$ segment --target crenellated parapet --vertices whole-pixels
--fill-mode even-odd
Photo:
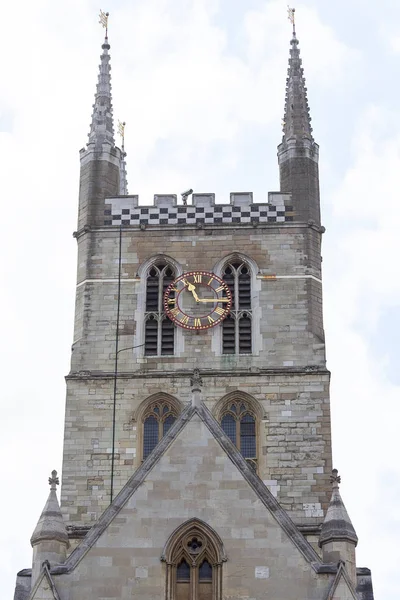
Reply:
[[[192,204],[184,205],[178,204],[177,195],[155,195],[153,205],[139,205],[139,196],[135,195],[110,198],[105,200],[104,225],[136,225],[140,226],[157,225],[193,225],[197,226],[208,225],[223,225],[281,223],[294,221],[293,207],[291,203],[291,194],[272,192],[268,194],[268,203],[254,203],[252,192],[232,192],[230,196],[230,204],[220,204],[215,202],[215,194],[209,193],[195,193],[192,197]]]

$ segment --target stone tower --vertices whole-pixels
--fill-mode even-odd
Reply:
[[[297,36],[292,35],[285,105],[284,134],[278,149],[281,189],[256,204],[251,192],[232,192],[229,198],[216,201],[213,193],[186,193],[179,202],[175,194],[156,195],[151,206],[140,205],[138,196],[127,194],[125,154],[114,142],[108,38],[104,41],[88,146],[81,151],[79,212],[77,229],[78,259],[74,338],[67,388],[61,502],[59,507],[53,480],[50,498],[32,538],[35,549],[32,569],[19,572],[15,599],[146,598],[217,600],[224,598],[373,599],[369,570],[355,568],[356,535],[338,490],[338,472],[332,473],[329,373],[326,368],[322,313],[321,242],[318,166],[318,147],[313,138]]]

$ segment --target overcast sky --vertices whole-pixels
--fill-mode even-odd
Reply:
[[[342,476],[341,494],[359,537],[357,564],[372,568],[376,599],[399,600],[400,480],[399,437],[400,365],[398,346],[400,333],[399,223],[400,123],[399,115],[400,7],[399,0],[296,0],[298,32],[316,141],[320,144],[320,173],[323,223],[327,230],[323,240],[324,305],[328,366],[332,373],[332,403],[334,464]],[[47,497],[49,471],[61,468],[65,388],[64,375],[68,374],[73,321],[76,247],[72,234],[76,227],[79,175],[79,149],[86,144],[103,34],[98,21],[99,4],[91,0],[44,0],[9,2],[2,1],[2,62],[0,82],[0,169],[2,216],[1,255],[1,316],[2,413],[0,434],[2,542],[0,552],[0,598],[12,598],[17,570],[31,566],[30,537]],[[290,33],[285,0],[109,0],[110,28],[114,116],[125,121],[129,192],[148,205],[155,193],[179,193],[191,187],[197,192],[215,192],[217,202],[229,201],[229,191],[253,191],[256,202],[278,189],[277,145],[280,140]]]

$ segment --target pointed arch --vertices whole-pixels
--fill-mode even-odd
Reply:
[[[137,274],[139,278],[145,277],[150,270],[152,266],[156,265],[159,262],[164,262],[170,265],[175,271],[177,276],[181,275],[183,271],[181,265],[175,259],[168,255],[159,253],[151,256],[147,259],[139,266]]]
[[[140,460],[144,460],[153,450],[161,439],[168,431],[178,417],[182,410],[182,403],[172,395],[162,392],[154,394],[142,402],[137,409],[133,419],[137,422],[138,432],[138,444]]]
[[[148,357],[167,356],[172,356],[176,354],[176,348],[181,340],[181,336],[174,324],[167,316],[164,309],[163,297],[166,289],[173,280],[182,273],[182,267],[174,258],[165,254],[155,254],[143,262],[138,269],[138,275],[140,279],[140,286],[135,319],[140,325],[137,329],[136,346],[141,350],[137,353]]]
[[[247,264],[251,269],[253,277],[255,277],[260,271],[256,261],[243,253],[239,252],[234,252],[227,255],[218,261],[214,266],[214,273],[220,277],[225,266],[230,263],[235,262],[242,262]]]
[[[241,391],[234,391],[229,393],[217,402],[213,410],[214,415],[226,435],[241,453],[251,467],[256,471],[258,470],[258,461],[260,454],[260,437],[259,433],[261,421],[264,417],[264,412],[262,406],[253,397],[246,393]]]
[[[220,537],[214,529],[210,527],[207,523],[197,518],[192,518],[180,525],[169,537],[164,547],[161,560],[166,562],[173,563],[178,547],[182,540],[188,537],[197,535],[201,537],[205,536],[209,542],[210,540],[217,564],[225,562],[227,558],[223,543]]]
[[[207,599],[212,600],[222,600],[222,565],[227,559],[222,540],[214,530],[206,523],[194,517],[181,525],[169,536],[160,559],[165,562],[167,567],[166,578],[166,600],[178,600],[189,597],[193,600]]]
[[[248,256],[240,252],[233,252],[224,257],[214,265],[214,272],[224,280],[231,290],[233,301],[230,313],[216,333],[216,341],[214,347],[218,354],[225,355],[247,356],[258,354],[262,347],[262,340],[260,334],[260,305],[259,300],[260,282],[257,278],[259,268],[256,262]]]
[[[230,392],[222,397],[214,406],[212,410],[212,414],[219,423],[226,409],[232,401],[242,401],[248,405],[251,409],[257,419],[261,421],[265,416],[264,410],[262,406],[254,397],[247,393],[243,391],[239,390],[235,390]]]
[[[181,413],[183,406],[180,400],[174,396],[169,394],[165,392],[156,392],[142,401],[134,412],[132,416],[132,420],[138,423],[142,422],[143,417],[148,410],[152,403],[163,402],[169,402],[179,416],[180,412]]]

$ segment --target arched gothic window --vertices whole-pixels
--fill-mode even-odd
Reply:
[[[223,270],[222,277],[229,287],[231,291],[233,300],[230,315],[222,322],[222,354],[252,354],[252,314],[251,291],[251,274],[249,266],[245,263],[240,261],[234,261],[227,264]]]
[[[162,558],[167,562],[167,600],[221,600],[222,594],[222,563],[226,558],[223,552],[222,545],[215,534],[207,532],[208,527],[200,522],[196,524],[194,520],[183,526],[174,534],[167,544],[167,549]]]
[[[150,454],[161,439],[169,430],[177,418],[177,413],[172,404],[167,401],[158,401],[151,404],[143,415],[143,460]]]
[[[221,414],[221,426],[224,432],[238,449],[253,469],[257,470],[257,450],[256,427],[256,417],[246,401],[238,400],[229,403]]]
[[[145,334],[145,356],[174,355],[175,329],[173,322],[165,315],[163,307],[163,298],[165,290],[175,277],[174,269],[165,262],[158,262],[150,268],[146,281]]]

